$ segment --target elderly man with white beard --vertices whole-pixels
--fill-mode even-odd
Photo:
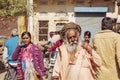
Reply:
[[[95,70],[94,70],[95,68],[100,66],[101,64],[101,59],[97,53],[92,48],[88,43],[85,43],[81,42],[80,37],[81,32],[81,28],[78,24],[71,22],[66,24],[65,24],[61,31],[61,37],[63,40],[63,44],[59,47],[59,51],[57,57],[54,67],[53,71],[52,80],[95,80],[96,76]]]

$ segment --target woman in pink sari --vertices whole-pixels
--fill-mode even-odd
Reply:
[[[38,47],[38,46],[32,43],[31,40],[31,34],[28,32],[23,32],[21,36],[22,40],[22,41],[24,44],[25,45],[21,45],[21,41],[19,42],[19,46],[18,46],[13,54],[12,58],[13,60],[17,60],[18,58],[17,73],[17,80],[36,80],[33,78],[35,78],[34,74],[35,70],[38,74],[37,75],[39,79],[40,80],[44,80],[45,76],[45,69],[43,61],[43,56],[41,51]]]

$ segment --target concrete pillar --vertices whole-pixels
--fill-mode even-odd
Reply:
[[[32,39],[34,35],[33,34],[34,32],[33,25],[34,27],[33,23],[34,25],[33,16],[33,0],[27,0],[28,10],[28,22],[27,31],[29,31],[31,33]]]
[[[115,12],[118,16],[118,10],[117,1],[115,1]]]
[[[28,6],[28,26],[27,30],[32,33],[33,29],[33,0],[28,0],[27,4]]]
[[[114,1],[116,2],[116,6],[115,4],[116,8],[116,10],[115,10],[117,14],[117,22],[115,23],[120,23],[120,15],[118,13],[119,7],[117,6],[119,6],[117,2],[118,1]]]

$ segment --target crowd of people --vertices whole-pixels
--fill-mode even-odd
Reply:
[[[11,38],[10,38],[5,42],[5,46],[3,56],[4,63],[6,68],[9,72],[8,78],[5,80],[107,80],[120,80],[120,34],[119,34],[115,32],[116,28],[115,22],[112,18],[108,17],[104,17],[101,22],[101,31],[94,35],[93,39],[92,40],[90,44],[91,37],[91,33],[93,32],[88,31],[84,32],[84,40],[81,40],[81,33],[82,31],[81,26],[73,22],[66,23],[63,28],[59,31],[54,32],[50,32],[50,38],[47,43],[44,44],[44,46],[50,45],[47,50],[46,48],[44,53],[39,46],[35,44],[31,41],[31,33],[26,31],[22,33],[21,38],[18,37],[18,33],[17,29],[14,29],[11,34],[12,34]],[[47,75],[44,59],[44,54],[48,55],[53,54],[55,60],[54,65],[52,68],[51,78],[47,79],[48,73]]]

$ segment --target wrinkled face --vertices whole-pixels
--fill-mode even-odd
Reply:
[[[24,45],[28,45],[31,41],[31,39],[26,33],[22,38],[22,40],[24,44]]]
[[[79,38],[76,30],[70,30],[67,35],[67,37],[69,44],[73,44],[78,42],[78,38]]]
[[[71,52],[75,52],[77,48],[79,40],[79,35],[77,31],[75,30],[71,30],[67,32],[66,39],[66,46],[68,51]]]
[[[89,43],[90,41],[90,37],[87,35],[84,36],[84,41]]]

